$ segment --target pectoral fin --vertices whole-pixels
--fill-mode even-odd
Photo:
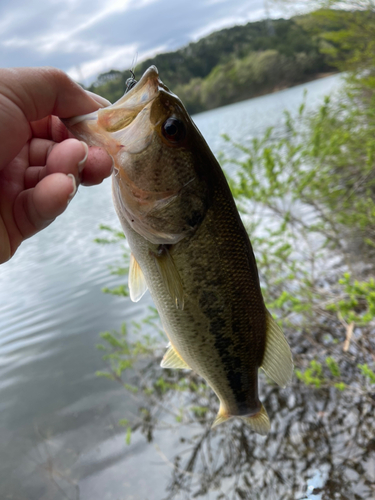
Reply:
[[[165,285],[177,308],[183,310],[184,306],[184,293],[181,278],[167,246],[161,244],[158,254],[151,252],[155,262],[158,271]]]
[[[129,273],[128,278],[128,283],[131,301],[135,302],[139,301],[144,294],[147,290],[147,286],[145,278],[143,273],[138,263],[133,254],[131,254],[130,261]]]
[[[265,351],[261,367],[267,375],[279,385],[284,388],[291,380],[293,373],[293,363],[291,351],[287,341],[281,329],[268,311],[267,312],[267,321],[266,344]]]
[[[162,368],[179,369],[191,369],[178,353],[173,347],[172,345],[169,345],[168,349],[164,356],[162,360],[161,365]]]

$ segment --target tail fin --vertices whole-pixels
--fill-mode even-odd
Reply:
[[[268,415],[263,405],[261,405],[260,411],[256,414],[252,416],[248,417],[241,417],[243,421],[249,425],[255,432],[263,436],[267,435],[270,429],[270,423]]]
[[[260,411],[254,415],[250,417],[240,417],[243,421],[251,427],[253,431],[263,436],[267,435],[270,429],[270,423],[268,415],[263,405],[261,405]],[[216,418],[213,423],[211,429],[222,423],[228,420],[233,417],[227,413],[222,405],[220,405],[220,408]]]

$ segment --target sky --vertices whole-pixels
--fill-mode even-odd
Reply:
[[[267,10],[272,17],[289,17],[286,8],[266,0],[47,0],[0,0],[0,67],[33,66],[55,66],[67,72],[72,78],[85,84],[91,83],[98,75],[111,69],[125,70],[132,67],[135,57],[139,62],[160,52],[173,51],[212,32],[222,28],[265,18]]]

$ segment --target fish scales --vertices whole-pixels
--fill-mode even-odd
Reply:
[[[180,184],[186,184],[189,180],[189,173],[183,164],[189,160],[189,154],[182,158],[173,158],[173,162],[167,159],[173,153],[164,149],[159,145],[153,151],[149,148],[143,153],[140,159],[135,158],[131,169],[126,169],[127,174],[131,180],[139,185],[142,185],[142,189],[146,191],[152,190],[157,192],[162,191],[172,191],[179,188]],[[150,172],[148,166],[151,161],[155,164],[155,168]],[[175,173],[176,169],[180,173],[177,177]]]
[[[214,197],[213,207],[208,211],[204,220],[192,238],[179,242],[173,250],[172,255],[182,280],[185,297],[184,311],[177,309],[160,276],[149,253],[149,244],[135,233],[129,238],[139,238],[138,242],[131,246],[138,249],[135,256],[146,276],[150,291],[172,344],[191,368],[205,378],[216,393],[226,401],[228,411],[233,415],[245,414],[259,407],[257,387],[257,371],[261,364],[264,348],[265,309],[261,301],[258,306],[256,316],[249,314],[251,306],[259,301],[260,294],[257,276],[251,276],[252,267],[247,256],[248,249],[242,234],[243,228],[237,223],[237,212],[232,204],[226,203],[219,190]],[[221,204],[222,210],[215,210],[216,203]],[[220,234],[221,230],[226,232],[224,239]],[[239,265],[233,266],[237,256]],[[249,307],[243,307],[244,301],[249,303]],[[128,236],[131,230],[130,225],[126,232]]]
[[[131,247],[146,277],[149,288],[167,333],[173,345],[190,367],[206,379],[218,396],[225,400],[230,415],[240,415],[259,409],[257,375],[263,357],[265,333],[265,309],[260,291],[258,275],[253,263],[251,246],[231,197],[228,197],[226,182],[221,179],[221,169],[215,169],[219,178],[211,206],[194,236],[178,243],[173,250],[172,256],[181,277],[186,297],[183,311],[177,309],[160,276],[149,253],[150,244],[131,229],[126,220],[122,220]]]
[[[86,116],[73,118],[65,123],[76,136],[90,143],[103,145],[114,158],[113,194],[115,207],[132,251],[129,284],[132,300],[138,300],[149,289],[171,344],[162,362],[163,367],[190,368],[202,376],[218,396],[221,406],[213,426],[238,415],[257,432],[264,435],[270,428],[268,416],[258,397],[258,371],[260,367],[281,386],[285,386],[292,376],[293,365],[289,347],[280,329],[266,309],[261,292],[255,259],[249,238],[242,223],[224,175],[218,163],[178,98],[160,81],[156,68],[151,67],[120,101],[108,108]],[[116,126],[116,112],[120,114]]]

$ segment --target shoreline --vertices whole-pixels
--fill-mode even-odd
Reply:
[[[197,111],[191,112],[187,106],[187,110],[190,115],[195,115],[234,104],[235,104],[255,98],[275,93],[310,82],[317,80],[326,78],[340,73],[340,71],[333,71],[327,72],[317,73],[294,83],[282,85],[278,85],[270,89],[263,91],[257,92],[245,98],[224,103],[219,106],[201,109]]]
[[[317,73],[308,78],[305,78],[300,81],[293,83],[292,84],[283,86],[283,85],[275,87],[272,91],[261,94],[259,95],[264,95],[274,93],[306,83],[317,80],[329,77],[341,73],[338,71],[333,71],[331,72]],[[258,95],[257,95],[253,97],[258,97]]]

